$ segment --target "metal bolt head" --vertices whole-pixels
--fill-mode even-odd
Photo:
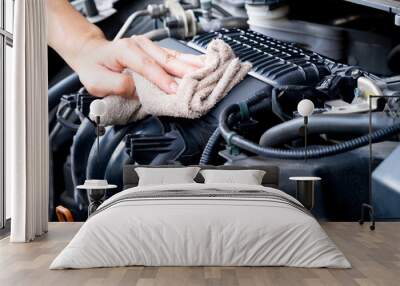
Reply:
[[[351,72],[351,76],[355,79],[359,77],[361,75],[361,71],[358,69],[353,69]]]

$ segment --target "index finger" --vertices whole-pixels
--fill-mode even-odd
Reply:
[[[178,77],[182,77],[188,73],[190,73],[196,70],[196,67],[181,60],[177,59],[176,54],[172,55],[150,40],[142,36],[138,36],[134,38],[138,46],[146,53],[165,69],[168,73]]]
[[[167,73],[154,59],[149,56],[138,47],[135,42],[127,42],[127,46],[126,46],[119,50],[120,54],[119,55],[120,59],[118,60],[125,66],[140,74],[148,80],[155,84],[161,89],[167,93],[172,94],[176,93],[178,86],[174,78]]]
[[[186,53],[182,53],[178,51],[169,49],[167,48],[161,48],[170,55],[176,58],[177,59],[199,68],[204,66],[205,56],[206,55],[197,55]]]

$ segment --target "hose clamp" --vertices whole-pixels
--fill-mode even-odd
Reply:
[[[228,150],[229,154],[236,156],[238,156],[240,153],[240,151],[238,147],[232,143],[232,141],[233,137],[237,135],[235,132],[230,132],[227,137],[226,139],[227,143]]]
[[[226,140],[228,145],[230,146],[234,145],[232,143],[232,138],[237,135],[236,132],[230,132],[227,137]]]

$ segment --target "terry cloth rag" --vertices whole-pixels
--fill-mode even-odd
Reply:
[[[122,125],[139,120],[150,114],[160,116],[166,116],[188,118],[192,119],[200,117],[205,114],[217,103],[226,96],[229,91],[244,78],[251,68],[251,64],[247,62],[242,63],[234,54],[230,46],[221,40],[217,39],[212,41],[207,48],[204,66],[191,73],[186,75],[181,79],[175,78],[178,84],[177,95],[167,94],[161,90],[154,84],[135,72],[127,70],[132,76],[135,82],[136,87],[137,99],[133,99],[119,96],[109,96],[102,99],[106,107],[106,111],[104,115],[101,119],[102,124],[107,125]]]

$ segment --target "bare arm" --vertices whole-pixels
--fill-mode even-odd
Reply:
[[[73,61],[84,48],[85,44],[95,39],[100,40],[104,40],[105,38],[103,32],[96,26],[90,23],[65,0],[46,0],[48,20],[48,44],[64,57],[68,64],[70,64],[73,69],[77,63],[73,63]]]
[[[99,96],[106,96],[112,94],[127,96],[134,96],[135,88],[133,80],[130,76],[122,73],[123,69],[129,68],[137,72],[155,84],[164,91],[172,94],[176,92],[177,86],[173,76],[181,77],[186,73],[200,66],[202,61],[199,57],[182,54],[161,48],[151,41],[143,37],[127,38],[112,42],[108,41],[101,30],[96,26],[90,23],[65,0],[46,0],[48,19],[48,44],[59,53],[70,66],[77,72],[81,81],[92,95]]]

